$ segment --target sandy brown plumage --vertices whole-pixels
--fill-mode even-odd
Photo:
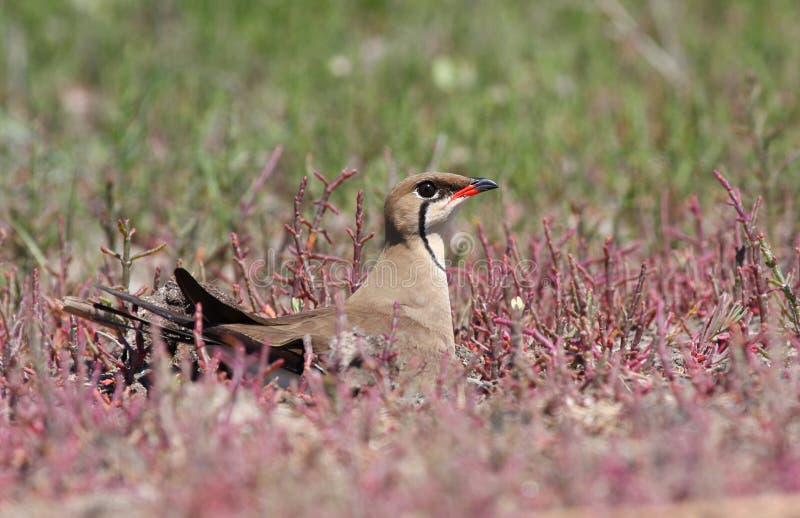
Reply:
[[[288,372],[301,373],[304,363],[304,337],[309,336],[314,353],[324,360],[338,330],[355,330],[366,335],[381,335],[388,332],[394,317],[398,320],[393,345],[401,367],[414,363],[429,373],[433,373],[444,355],[453,353],[454,346],[451,311],[445,266],[445,251],[442,236],[444,226],[465,199],[480,192],[496,188],[496,183],[486,179],[475,179],[448,173],[424,173],[406,178],[394,187],[386,198],[384,209],[385,243],[375,266],[362,285],[342,306],[344,323],[333,306],[276,318],[265,318],[234,306],[208,290],[193,278],[189,272],[181,268],[175,269],[175,280],[187,302],[192,305],[203,304],[203,337],[210,347],[226,347],[241,343],[249,353],[258,351],[267,343],[271,348],[270,357],[284,359],[284,367]],[[156,315],[168,323],[163,326],[166,337],[179,341],[192,342],[194,321],[191,316],[158,306],[128,294],[105,288],[101,289]],[[138,320],[138,325],[151,326],[148,320],[100,305],[69,298],[64,301],[65,311],[114,327],[128,327],[128,320]]]

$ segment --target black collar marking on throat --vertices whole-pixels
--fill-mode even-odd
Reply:
[[[426,201],[421,204],[419,214],[419,233],[425,247],[432,259],[435,265],[442,271],[446,273],[446,269],[439,261],[435,255],[429,243],[426,232],[426,216],[428,207],[430,203]]]

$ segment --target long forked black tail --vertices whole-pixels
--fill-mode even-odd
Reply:
[[[66,297],[62,302],[64,311],[77,316],[120,331],[135,330],[150,333],[157,331],[164,339],[191,344],[194,340],[194,318],[121,291],[97,285],[97,288],[126,302],[143,309],[161,318],[162,322],[156,322],[149,318],[144,318],[126,310],[120,309],[96,302],[90,302],[74,297]],[[219,345],[217,341],[204,336],[204,340]]]
[[[146,316],[140,316],[129,311],[119,309],[103,304],[95,303],[72,297],[66,297],[63,301],[63,308],[67,312],[103,325],[121,330],[137,329],[149,333],[156,327],[164,338],[191,344],[194,340],[194,315],[180,310],[180,306],[184,304],[190,308],[198,303],[202,304],[203,322],[204,329],[225,324],[273,324],[271,320],[242,310],[211,292],[202,285],[184,268],[176,268],[174,272],[175,282],[180,291],[178,308],[173,304],[160,304],[145,300],[125,292],[102,286],[95,287],[150,314]],[[209,345],[226,345],[221,336],[210,336],[204,332],[203,340]],[[158,317],[155,321],[151,315]]]
[[[267,339],[262,340],[245,332],[238,331],[233,324],[273,326],[285,325],[289,320],[265,318],[259,315],[245,312],[201,284],[186,270],[179,268],[175,270],[175,282],[181,293],[173,293],[175,284],[168,290],[164,285],[151,301],[117,290],[101,286],[97,288],[137,308],[146,310],[141,316],[132,310],[122,309],[73,297],[67,297],[62,301],[64,312],[122,331],[132,330],[148,334],[158,334],[167,341],[191,344],[195,341],[195,319],[191,308],[198,303],[202,305],[203,331],[202,338],[205,344],[222,351],[230,350],[231,346],[244,345],[249,352],[260,350]],[[303,371],[305,360],[302,352],[303,344],[301,336],[295,340],[285,341],[270,349],[274,358],[285,361],[281,369],[297,375]],[[315,362],[314,368],[321,371],[321,367]]]

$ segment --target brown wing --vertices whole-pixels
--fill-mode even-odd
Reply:
[[[194,307],[198,302],[202,304],[204,320],[213,324],[236,323],[259,324],[270,325],[269,319],[250,313],[225,302],[202,286],[188,271],[182,268],[176,268],[174,272],[175,280],[184,296]]]
[[[193,304],[202,303],[203,315],[207,325],[203,333],[218,342],[233,346],[241,344],[248,353],[257,352],[265,345],[270,345],[272,357],[284,358],[287,369],[297,372],[302,371],[304,350],[303,338],[310,334],[313,349],[319,355],[328,349],[329,342],[335,331],[335,308],[328,307],[275,318],[267,318],[245,311],[222,300],[204,287],[185,269],[177,268],[174,273],[176,281],[187,300]]]
[[[204,318],[207,322],[215,325],[228,324],[249,324],[261,326],[290,326],[314,317],[331,313],[331,308],[322,308],[274,318],[267,318],[241,309],[222,300],[199,283],[189,272],[182,268],[177,268],[174,273],[177,284],[186,298],[192,305],[202,303]]]
[[[206,329],[205,333],[216,341],[232,345],[242,344],[249,353],[260,351],[264,345],[270,346],[270,357],[281,358],[285,360],[284,368],[293,372],[300,373],[303,369],[305,347],[304,338],[307,334],[310,338],[313,351],[318,355],[324,355],[328,350],[331,338],[335,331],[335,312],[330,308],[322,308],[313,311],[290,315],[291,319],[284,317],[277,319],[282,321],[279,325],[239,324],[223,324]],[[284,319],[294,321],[294,323],[283,321]]]

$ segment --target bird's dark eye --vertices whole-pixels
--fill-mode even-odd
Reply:
[[[423,181],[416,186],[416,192],[423,198],[431,198],[437,193],[437,189],[433,182],[429,181]]]

